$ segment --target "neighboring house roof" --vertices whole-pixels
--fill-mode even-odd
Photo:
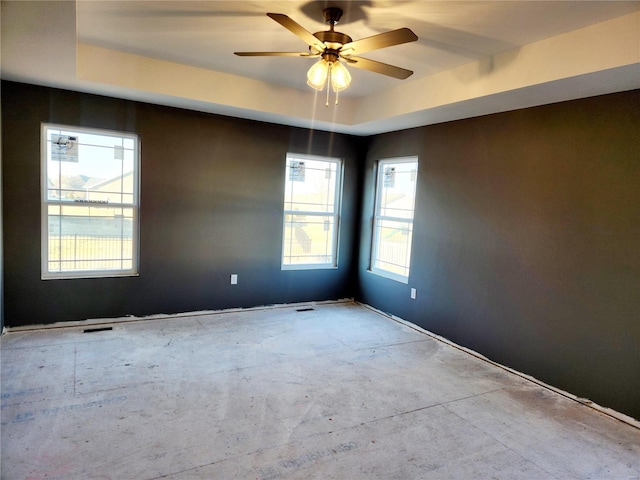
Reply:
[[[48,186],[52,188],[58,188],[72,190],[84,190],[88,189],[93,190],[99,190],[103,187],[126,178],[132,176],[133,172],[128,172],[123,175],[119,175],[105,179],[104,178],[90,177],[84,175],[64,176],[60,177],[61,184],[57,185],[50,177],[48,180]]]
[[[83,188],[89,188],[92,190],[98,190],[103,187],[117,181],[120,181],[133,175],[132,170],[121,175],[119,175],[106,179],[100,179],[96,178],[88,179]]]

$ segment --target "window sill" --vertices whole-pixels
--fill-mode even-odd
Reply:
[[[299,265],[281,265],[281,271],[302,270],[330,270],[339,268],[335,265],[324,265],[303,264]]]
[[[407,277],[396,274],[382,270],[374,269],[368,269],[367,272],[374,275],[382,277],[405,284],[409,284],[408,277]]]
[[[56,274],[41,274],[41,280],[55,280],[78,279],[112,278],[127,277],[138,277],[140,273],[127,271],[128,272],[89,272]]]

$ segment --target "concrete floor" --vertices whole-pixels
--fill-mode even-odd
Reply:
[[[560,395],[354,303],[317,304],[311,311],[296,311],[300,306],[113,323],[110,331],[83,333],[83,327],[9,333],[2,338],[1,479],[118,479],[278,479],[282,478],[361,479],[640,479],[640,430]]]

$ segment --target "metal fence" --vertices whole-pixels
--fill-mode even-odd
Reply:
[[[69,234],[70,235],[50,235],[48,242],[48,259],[50,271],[100,270],[128,269],[132,267],[133,255],[133,237],[114,236]]]
[[[410,246],[408,241],[400,242],[395,242],[383,241],[379,243],[377,250],[377,257],[375,260],[375,266],[404,276],[408,275],[408,270],[409,260],[408,255]]]

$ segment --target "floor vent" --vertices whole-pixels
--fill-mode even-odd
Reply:
[[[95,328],[84,329],[83,332],[84,333],[92,333],[104,331],[110,331],[114,328],[112,327],[99,327]]]
[[[304,308],[296,309],[297,312],[301,312],[312,311],[315,309],[311,307],[306,307],[308,308]]]

